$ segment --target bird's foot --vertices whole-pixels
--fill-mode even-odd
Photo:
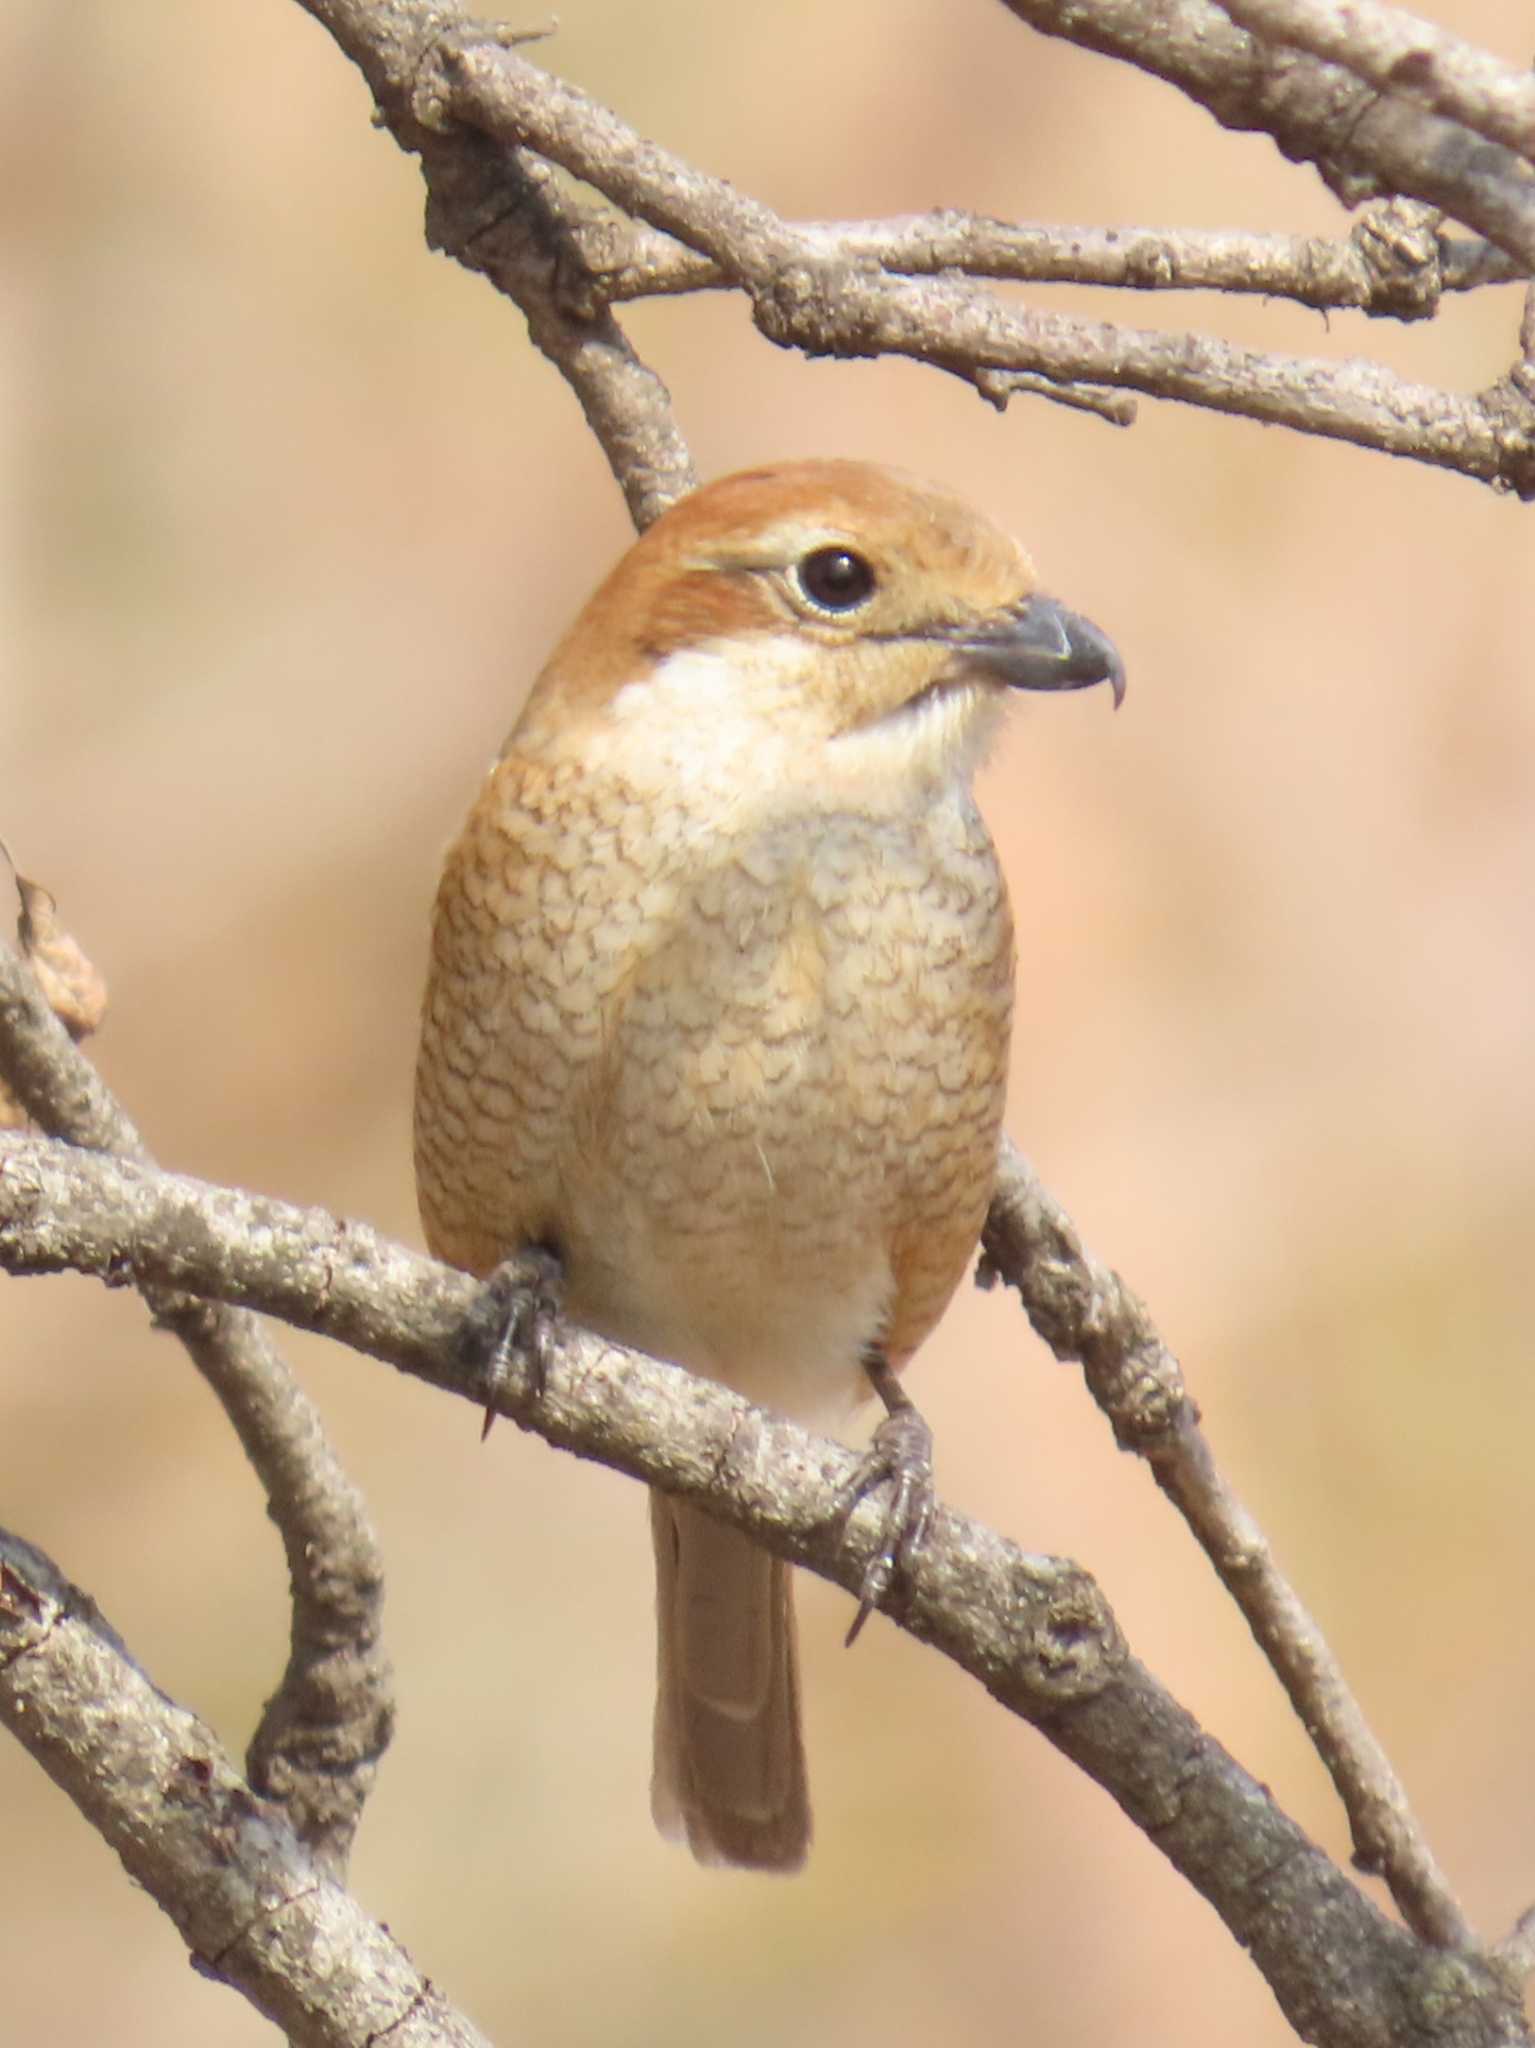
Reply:
[[[931,1430],[922,1415],[902,1394],[877,1427],[871,1445],[838,1495],[837,1512],[845,1524],[866,1494],[888,1482],[891,1490],[876,1552],[866,1568],[860,1585],[858,1609],[845,1641],[851,1647],[873,1610],[881,1604],[898,1574],[906,1571],[927,1538],[936,1503],[933,1470]],[[876,1389],[888,1400],[887,1390],[876,1381]]]
[[[483,1441],[511,1384],[514,1360],[523,1372],[525,1400],[538,1401],[546,1389],[550,1346],[562,1312],[563,1266],[557,1253],[547,1246],[534,1244],[501,1263],[491,1272],[461,1325],[457,1340],[461,1358],[482,1384],[484,1400]]]

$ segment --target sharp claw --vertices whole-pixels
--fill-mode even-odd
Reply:
[[[549,1342],[560,1313],[559,1284],[563,1273],[557,1256],[544,1246],[530,1246],[525,1252],[498,1265],[488,1277],[460,1332],[460,1354],[479,1378],[485,1395],[481,1441],[488,1437],[512,1375],[514,1357],[524,1370],[528,1400],[541,1399],[546,1387]]]
[[[871,1596],[868,1590],[868,1577],[866,1573],[863,1593],[853,1622],[848,1630],[844,1639],[844,1647],[851,1648],[861,1632],[865,1623],[876,1607],[878,1594]]]
[[[844,1639],[844,1646],[850,1648],[857,1639],[869,1617],[880,1605],[894,1580],[897,1557],[887,1543],[867,1567],[860,1585],[859,1604],[855,1617]]]
[[[863,1496],[888,1481],[892,1493],[884,1515],[880,1546],[866,1568],[860,1585],[858,1611],[845,1639],[848,1647],[856,1640],[871,1613],[881,1604],[898,1574],[906,1570],[927,1538],[934,1509],[930,1430],[915,1409],[908,1406],[891,1412],[878,1426],[871,1446],[837,1496],[837,1511],[845,1524]]]

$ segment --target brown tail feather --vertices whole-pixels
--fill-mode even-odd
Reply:
[[[662,1833],[685,1838],[699,1861],[789,1872],[803,1864],[810,1842],[810,1817],[800,1722],[797,1658],[789,1568],[736,1531],[654,1491],[651,1506],[657,1570],[658,1679],[652,1811]]]

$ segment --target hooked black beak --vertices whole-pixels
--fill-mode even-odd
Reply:
[[[1036,595],[999,621],[957,635],[966,654],[985,671],[1007,686],[1032,690],[1075,690],[1108,681],[1116,709],[1122,701],[1126,688],[1123,664],[1112,642],[1094,625],[1050,598]]]

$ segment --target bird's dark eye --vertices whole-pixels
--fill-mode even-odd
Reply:
[[[796,565],[796,579],[805,597],[819,609],[838,613],[852,610],[863,604],[873,593],[877,581],[874,569],[864,556],[845,547],[827,546],[810,552]]]

